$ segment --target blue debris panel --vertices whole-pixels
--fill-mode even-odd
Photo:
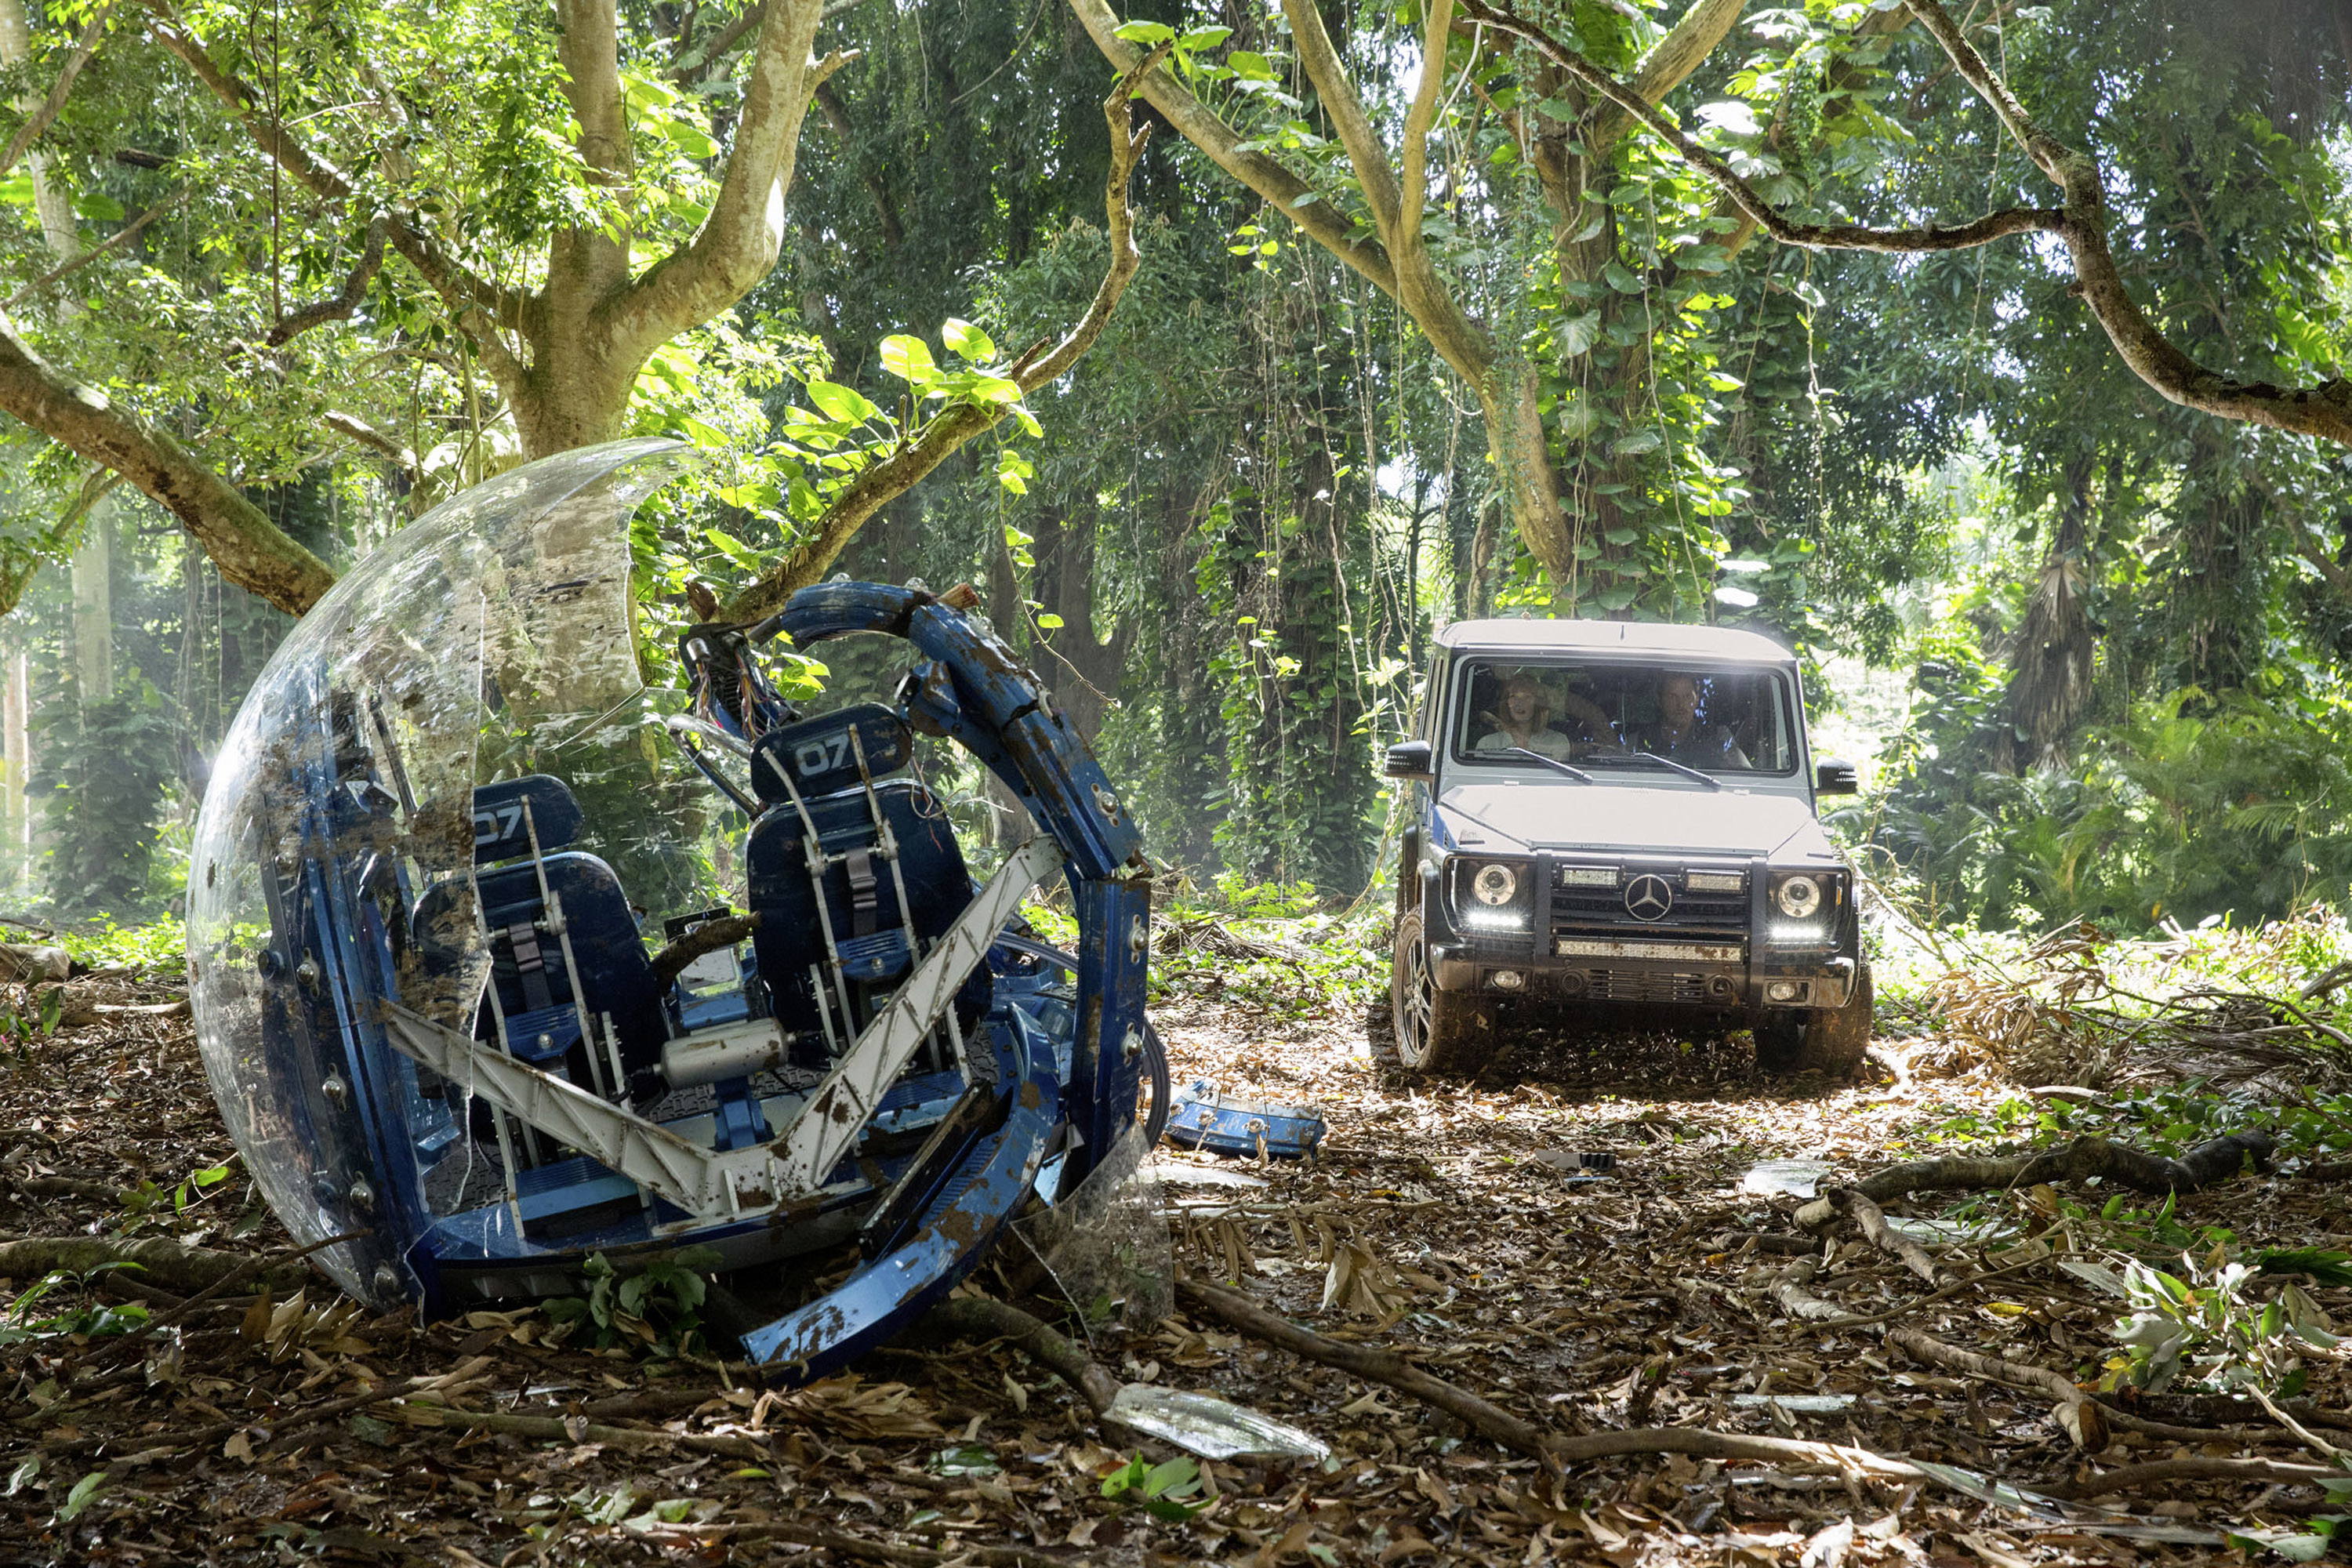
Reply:
[[[496,1298],[572,1292],[592,1256],[623,1269],[690,1248],[714,1248],[746,1317],[744,1351],[781,1379],[822,1375],[902,1329],[983,1261],[1007,1219],[1071,1195],[1137,1116],[1143,1075],[1165,1071],[1142,1011],[1150,904],[1148,863],[1118,792],[1040,683],[958,593],[841,581],[802,590],[764,623],[696,626],[678,640],[674,689],[648,689],[628,625],[628,515],[679,463],[672,445],[638,441],[549,458],[444,504],[352,571],[282,647],[233,728],[198,825],[190,926],[199,1037],[224,1117],[274,1207],[299,1238],[348,1291],[383,1309],[410,1300],[438,1314]],[[947,740],[974,756],[1027,808],[1034,836],[992,868],[973,864],[921,767],[919,736]],[[852,633],[901,639],[896,700],[804,710],[776,676],[787,661]],[[1080,927],[1075,953],[1046,947],[1020,920],[1023,900],[1066,885]],[[1286,1152],[1304,1132],[1277,1119],[1269,1147]]]
[[[1230,1099],[1208,1080],[1197,1080],[1175,1098],[1163,1137],[1172,1144],[1226,1156],[1267,1159],[1315,1159],[1328,1130],[1323,1118],[1310,1108],[1275,1102]]]

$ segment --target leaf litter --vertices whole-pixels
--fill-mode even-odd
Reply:
[[[1323,1111],[1332,1131],[1314,1164],[1160,1153],[1177,1267],[1335,1342],[1383,1349],[1566,1442],[1643,1428],[1834,1444],[1884,1464],[1633,1453],[1558,1466],[1496,1447],[1414,1395],[1311,1362],[1180,1310],[1139,1328],[1055,1319],[1132,1391],[1132,1409],[1184,1410],[1189,1394],[1234,1401],[1321,1459],[1264,1451],[1202,1460],[1098,1417],[1045,1367],[1010,1347],[908,1339],[848,1373],[788,1391],[706,1355],[587,1347],[571,1324],[512,1303],[434,1322],[364,1312],[315,1276],[294,1289],[241,1287],[198,1304],[132,1269],[0,1280],[12,1333],[0,1347],[0,1534],[16,1562],[101,1563],[972,1562],[1939,1564],[2205,1561],[2302,1555],[2333,1503],[2322,1447],[2351,1426],[2342,1361],[2313,1343],[2288,1425],[2184,1394],[2118,1398],[2109,1447],[2086,1453],[2044,1386],[2006,1383],[1906,1352],[1890,1332],[2089,1384],[2115,1351],[2118,1273],[2089,1215],[2046,1189],[1990,1196],[1955,1220],[1949,1194],[1887,1203],[1887,1224],[1937,1257],[1935,1290],[1843,1220],[1814,1232],[1794,1224],[1804,1199],[1927,1149],[1955,1119],[1990,1122],[2014,1093],[1988,1071],[1899,1089],[1762,1079],[1742,1038],[1543,1032],[1473,1087],[1403,1079],[1375,1059],[1385,1020],[1301,986],[1287,1006],[1218,984],[1166,986],[1156,1014],[1178,1072]],[[0,1089],[0,1243],[142,1237],[247,1258],[291,1250],[244,1173],[192,1184],[231,1161],[185,1023],[166,1012],[109,1014],[47,1038]],[[2307,1249],[2352,1243],[2333,1187],[2256,1174],[2180,1197],[2168,1219]],[[2352,1291],[2309,1273],[2295,1289],[2304,1319],[2347,1321]],[[1613,1153],[1605,1177],[1559,1154]]]

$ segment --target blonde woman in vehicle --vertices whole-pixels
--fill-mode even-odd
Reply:
[[[1535,677],[1522,670],[1505,680],[1495,711],[1482,716],[1494,728],[1475,743],[1475,752],[1491,754],[1522,749],[1556,760],[1567,760],[1570,752],[1570,738],[1548,727],[1553,697]]]

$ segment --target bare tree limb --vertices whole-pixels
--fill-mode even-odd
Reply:
[[[385,458],[414,478],[421,478],[421,467],[415,453],[369,423],[345,411],[331,409],[320,416],[321,424]]]
[[[115,406],[103,392],[58,373],[16,335],[12,324],[0,317],[0,409],[87,458],[121,475],[178,518],[219,567],[226,578],[295,615],[302,614],[332,584],[333,574],[318,557],[287,534],[246,497],[143,416]]]
[[[1444,90],[1446,46],[1452,24],[1453,0],[1431,0],[1424,21],[1423,63],[1401,136],[1402,186],[1397,224],[1399,240],[1414,245],[1420,244],[1423,216],[1427,198],[1427,142]]]
[[[1319,103],[1349,160],[1376,227],[1393,251],[1402,199],[1398,180],[1384,148],[1326,30],[1318,6],[1310,0],[1281,0],[1300,63],[1316,89]],[[1425,89],[1443,76],[1444,34],[1433,30],[1433,57],[1424,56],[1421,83]],[[1432,13],[1447,6],[1449,0],[1441,0]]]
[[[1968,248],[2020,232],[2061,232],[2067,215],[2051,208],[2006,208],[1961,226],[1882,229],[1858,225],[1817,225],[1794,222],[1778,212],[1720,157],[1696,142],[1632,85],[1622,83],[1541,26],[1480,0],[1460,0],[1465,15],[1531,44],[1545,59],[1612,102],[1665,143],[1688,165],[1712,179],[1741,210],[1778,241],[1807,248],[1837,248],[1896,253]]]
[[[710,39],[669,70],[668,75],[675,79],[689,79],[704,74],[764,20],[768,9],[766,0],[759,0],[720,28]],[[866,0],[829,0],[819,20],[828,22],[864,5]]]
[[[1282,0],[1301,61],[1354,169],[1394,274],[1394,291],[1442,357],[1472,385],[1483,385],[1494,368],[1495,349],[1486,331],[1465,312],[1433,263],[1422,238],[1420,201],[1407,218],[1398,178],[1325,29],[1314,0]],[[1406,182],[1425,195],[1427,132],[1444,80],[1451,0],[1441,0],[1426,19],[1422,75],[1407,125]],[[1420,124],[1417,159],[1414,129],[1416,114]]]
[[[121,248],[157,218],[186,203],[192,192],[184,192],[169,201],[148,209],[99,245],[89,248],[25,285],[7,300],[3,308],[12,310],[75,271]]]
[[[61,66],[58,76],[49,90],[0,153],[0,176],[13,170],[31,144],[53,124],[68,100],[76,79],[93,54],[99,39],[115,8],[117,0],[110,0],[94,13]]]
[[[1697,0],[1644,58],[1630,87],[1639,102],[1658,104],[1717,47],[1738,20],[1747,0]],[[1610,147],[1631,126],[1632,117],[1623,106],[1612,101],[1595,118],[1583,140],[1595,154]]]
[[[331,321],[348,320],[357,310],[382,266],[390,221],[380,214],[369,224],[361,258],[337,294],[291,311],[273,327],[264,341],[270,346],[279,346],[304,331]]]
[[[818,580],[861,526],[882,506],[923,479],[961,446],[1006,416],[1005,404],[961,404],[932,418],[914,439],[860,472],[819,518],[811,536],[726,606],[726,619],[749,623],[780,609],[794,591]],[[1111,157],[1104,191],[1110,263],[1084,317],[1050,350],[1041,341],[1018,357],[1005,373],[1025,395],[1064,375],[1098,339],[1140,262],[1126,194],[1129,180],[1150,138],[1150,127],[1133,128],[1130,100],[1171,47],[1164,43],[1121,75],[1103,106],[1110,134]]]
[[[2352,445],[2352,380],[2339,375],[2300,389],[2236,379],[2204,367],[2170,342],[2131,298],[2109,247],[2105,193],[2096,160],[2061,143],[2040,127],[1936,0],[1904,0],[1907,7],[1952,61],[1957,71],[1991,108],[2006,132],[2064,195],[2063,208],[2006,208],[1962,225],[1894,229],[1796,223],[1775,211],[1720,158],[1696,144],[1627,84],[1620,83],[1537,25],[1481,0],[1459,0],[1465,16],[1529,42],[1549,62],[1609,100],[1718,185],[1765,231],[1782,243],[1809,248],[1911,253],[1970,247],[2018,233],[2047,231],[2063,239],[2084,301],[2127,367],[2168,400],[2208,414]]]
[[[1397,281],[1386,248],[1376,235],[1361,231],[1352,218],[1318,195],[1312,186],[1272,158],[1244,148],[1242,138],[1165,70],[1157,70],[1144,80],[1139,92],[1182,135],[1229,174],[1263,198],[1339,259],[1392,297],[1398,296]],[[1115,35],[1119,23],[1106,0],[1070,0],[1073,10],[1106,58],[1122,74],[1133,70],[1143,53]]]

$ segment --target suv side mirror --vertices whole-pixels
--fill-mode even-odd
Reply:
[[[1433,778],[1432,745],[1427,740],[1413,740],[1392,744],[1386,752],[1384,773],[1387,777],[1427,782]]]
[[[1854,764],[1840,760],[1829,759],[1819,762],[1816,768],[1816,793],[1822,795],[1856,795],[1859,790],[1858,773]]]

